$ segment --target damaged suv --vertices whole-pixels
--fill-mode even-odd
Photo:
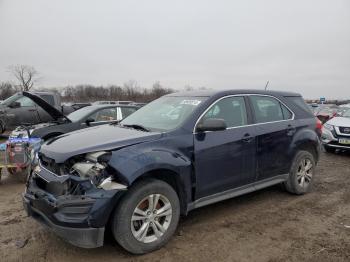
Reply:
[[[105,230],[111,230],[117,242],[128,251],[135,254],[143,254],[160,248],[168,241],[176,230],[180,215],[184,215],[194,209],[276,184],[283,184],[288,192],[300,195],[310,191],[319,154],[319,144],[320,126],[300,95],[294,93],[250,90],[189,92],[167,95],[143,107],[119,123],[89,128],[62,135],[48,141],[42,146],[37,159],[38,163],[28,180],[23,199],[27,213],[49,227],[58,235],[74,245],[87,248],[103,246]]]

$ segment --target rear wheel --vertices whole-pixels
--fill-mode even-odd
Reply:
[[[315,162],[314,157],[310,152],[304,151],[299,151],[294,158],[292,166],[289,175],[288,180],[284,184],[287,191],[291,193],[299,195],[307,193],[311,190],[313,180],[315,172],[315,166],[316,166]]]
[[[177,194],[171,186],[163,181],[152,179],[141,181],[130,189],[123,198],[114,213],[112,223],[112,231],[117,242],[128,251],[135,254],[142,254],[150,252],[160,248],[167,243],[175,231],[179,220],[180,210],[179,200]]]

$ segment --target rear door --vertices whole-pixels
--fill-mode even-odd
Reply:
[[[196,199],[211,195],[248,184],[253,183],[255,178],[255,143],[254,126],[248,126],[249,122],[247,112],[245,98],[242,96],[230,96],[219,100],[211,106],[198,122],[199,123],[205,119],[212,118],[219,118],[225,120],[228,129],[221,131],[194,133],[194,164],[196,176]]]
[[[290,161],[288,151],[290,145],[296,130],[292,120],[294,115],[289,108],[274,97],[261,95],[251,95],[249,97],[255,121],[255,131],[257,138],[257,153],[256,157],[257,163],[257,181],[271,178],[280,175],[288,173],[289,165]]]

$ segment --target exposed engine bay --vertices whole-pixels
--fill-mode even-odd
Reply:
[[[77,156],[70,159],[65,163],[60,165],[50,163],[41,156],[40,159],[40,166],[33,170],[36,174],[40,174],[37,180],[38,186],[57,196],[60,195],[84,195],[89,191],[97,189],[112,190],[124,190],[128,187],[116,179],[114,172],[107,166],[111,156],[111,152],[105,151],[99,151]],[[44,177],[41,168],[42,167],[46,169],[51,173],[55,173],[57,177],[62,177],[62,182],[58,183],[39,181]],[[68,175],[69,179],[63,179],[63,177],[67,177]]]

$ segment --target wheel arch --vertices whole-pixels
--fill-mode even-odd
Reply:
[[[131,186],[136,183],[137,183],[142,180],[150,178],[160,180],[168,184],[174,189],[177,194],[179,198],[180,206],[180,210],[183,215],[187,214],[187,194],[185,190],[184,189],[184,184],[181,178],[180,174],[179,174],[173,170],[165,168],[159,168],[155,169],[149,170],[134,180]]]
[[[294,136],[291,148],[293,158],[297,153],[298,151],[303,150],[310,152],[310,153],[314,156],[316,164],[318,162],[320,153],[320,143],[319,139],[317,135],[313,130],[307,129],[302,129]]]

